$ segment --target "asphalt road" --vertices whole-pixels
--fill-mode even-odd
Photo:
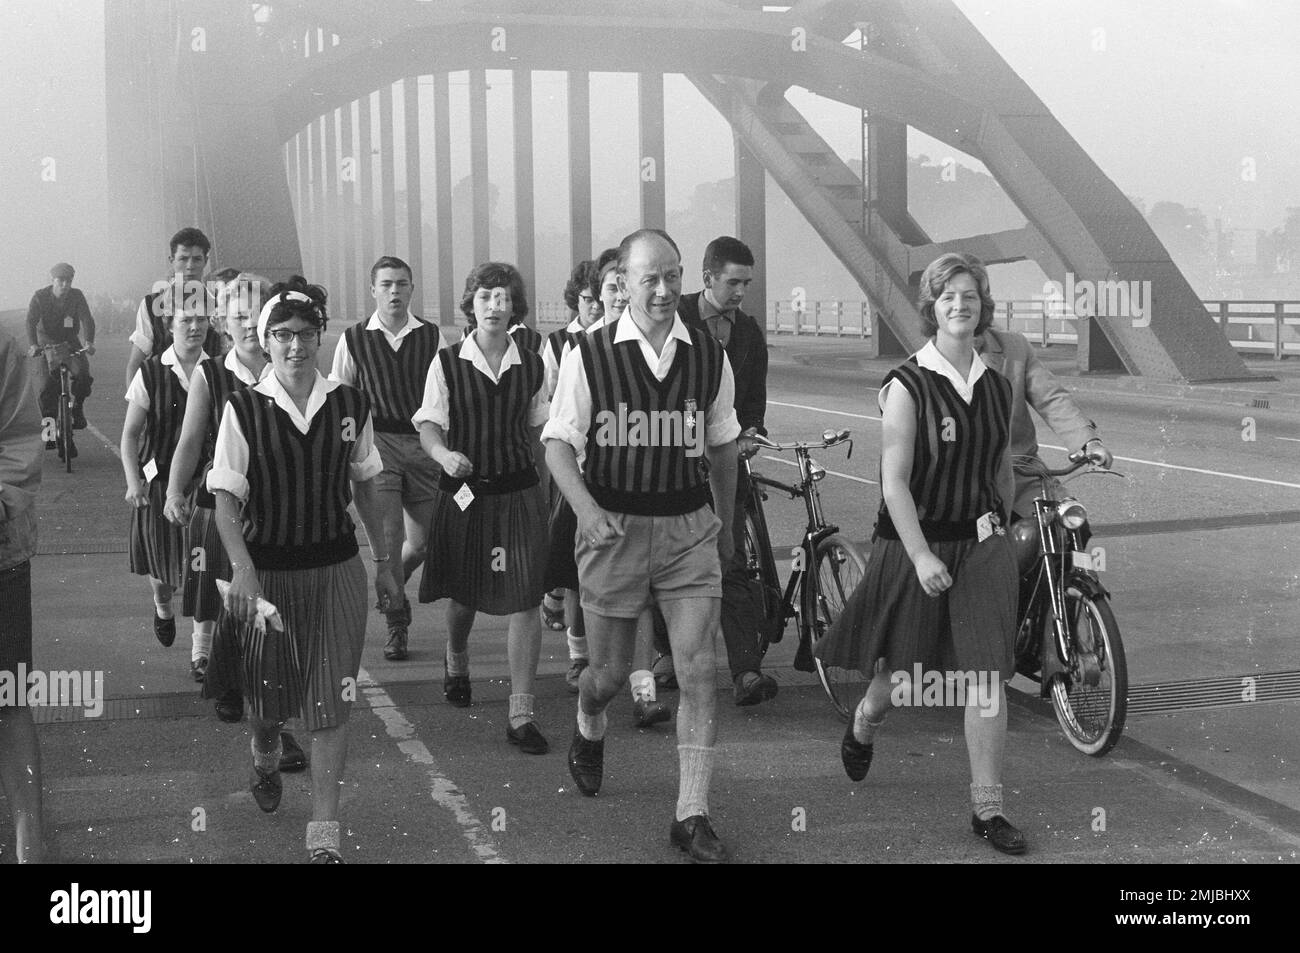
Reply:
[[[151,636],[148,586],[126,570],[124,481],[114,450],[124,414],[123,344],[101,340],[90,419],[73,475],[64,474],[50,451],[40,501],[42,554],[35,559],[36,661],[43,669],[102,671],[106,710],[93,720],[65,710],[39,712],[55,856],[71,861],[278,861],[298,859],[310,802],[306,776],[288,779],[284,804],[274,817],[260,814],[247,791],[248,752],[245,728],[218,723],[189,680],[186,632],[166,651]],[[363,665],[364,699],[354,714],[344,812],[348,858],[371,862],[678,861],[667,841],[677,779],[671,729],[633,729],[626,698],[612,708],[605,788],[594,802],[575,793],[564,762],[574,711],[561,677],[568,664],[562,637],[548,634],[543,653],[538,719],[552,742],[551,755],[529,759],[505,744],[505,625],[483,617],[471,641],[475,706],[461,712],[441,698],[442,612],[437,606],[415,606],[411,662],[384,662],[382,618],[372,617]],[[1295,523],[1300,517],[1300,414],[1080,389],[1079,404],[1099,422],[1125,478],[1094,478],[1073,485],[1092,515],[1135,686],[1295,671],[1298,621]],[[1088,759],[1070,748],[1043,707],[1024,695],[1011,708],[1006,774],[1008,811],[1032,838],[1031,861],[1294,861],[1300,838],[1295,700],[1133,715],[1121,746],[1106,759]],[[955,712],[900,711],[882,734],[871,776],[860,786],[846,781],[836,755],[842,727],[809,677],[791,670],[792,638],[772,648],[766,665],[783,685],[778,699],[752,710],[732,707],[725,669],[720,674],[720,748],[711,805],[720,831],[741,861],[1004,862],[968,832],[967,757]],[[773,346],[768,424],[774,440],[793,440],[845,425],[854,431],[853,457],[833,449],[818,457],[832,472],[822,485],[825,510],[852,540],[866,542],[878,503],[878,368],[847,345],[784,341]],[[773,496],[767,507],[774,540],[794,543],[802,529],[803,505]],[[766,453],[758,465],[768,476],[793,475],[794,468]],[[0,858],[8,860],[13,835],[0,811]]]

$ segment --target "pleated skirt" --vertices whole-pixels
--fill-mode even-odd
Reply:
[[[343,562],[319,568],[298,570],[257,570],[264,598],[278,609],[286,631],[257,633],[252,626],[238,626],[242,683],[250,713],[268,721],[281,721],[301,715],[309,731],[337,727],[347,721],[358,690],[356,685],[365,635],[367,604],[367,579],[359,555]]]
[[[1016,561],[1007,536],[994,536],[987,540],[932,541],[929,548],[947,567],[954,584],[937,598],[926,595],[901,541],[875,538],[864,578],[847,600],[842,612],[814,652],[825,665],[845,669],[856,669],[870,678],[879,659],[885,659],[890,672],[905,671],[910,675],[918,662],[926,671],[998,672],[1004,681],[1014,674],[1013,653],[1018,593]]]
[[[418,598],[424,604],[447,598],[488,615],[508,615],[540,606],[544,589],[546,561],[550,542],[547,530],[547,503],[544,489],[539,485],[511,493],[477,496],[464,512],[448,492],[437,490],[430,527],[428,550]]]
[[[174,588],[180,587],[184,560],[184,530],[168,521],[164,515],[166,480],[156,479],[149,482],[147,489],[148,506],[135,509],[130,516],[129,539],[129,553],[130,569],[133,574],[150,576]]]
[[[215,621],[220,613],[222,603],[215,584],[218,579],[229,581],[232,576],[231,566],[217,529],[215,509],[195,506],[183,536],[184,562],[182,584],[182,614],[199,622]]]
[[[549,524],[549,545],[546,563],[545,584],[546,592],[561,588],[575,591],[579,589],[578,571],[575,553],[575,539],[577,531],[577,522],[575,514],[562,494],[553,485]]]

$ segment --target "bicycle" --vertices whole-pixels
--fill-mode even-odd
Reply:
[[[1034,501],[1034,515],[1016,522],[1010,530],[1020,565],[1020,598],[1015,649],[1016,671],[1040,684],[1040,697],[1050,698],[1056,718],[1069,742],[1081,752],[1100,758],[1119,741],[1125,723],[1128,687],[1126,658],[1120,632],[1087,546],[1091,536],[1086,509],[1072,497],[1057,499],[1053,479],[1071,476],[1092,462],[1082,451],[1069,455],[1070,466],[1051,470],[1034,457],[1013,457],[1016,472],[1041,479],[1042,495]],[[1122,475],[1094,464],[1083,472]]]
[[[89,351],[89,344],[76,351],[68,351],[66,344],[47,344],[40,348],[45,354],[49,374],[53,374],[56,366],[60,380],[60,390],[54,423],[55,431],[54,438],[60,459],[64,462],[67,474],[72,472],[72,459],[76,452],[73,440],[71,373],[66,361],[70,357],[78,356]]]
[[[754,438],[759,446],[776,452],[795,452],[799,473],[798,483],[788,484],[765,477],[753,470],[748,459],[741,460],[749,492],[744,497],[744,554],[748,576],[761,588],[764,625],[760,633],[760,656],[782,639],[789,619],[798,618],[800,640],[794,665],[797,670],[817,673],[822,686],[841,718],[847,719],[865,687],[859,672],[825,668],[812,653],[865,573],[866,561],[858,547],[839,534],[839,527],[825,522],[817,485],[827,472],[811,458],[810,450],[828,448],[847,441],[849,457],[853,448],[849,430],[825,430],[820,442],[775,443],[760,435]],[[780,582],[763,508],[767,486],[805,500],[807,524],[801,544],[792,551],[793,561],[790,578],[783,588]]]

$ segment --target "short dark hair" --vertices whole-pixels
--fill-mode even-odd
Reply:
[[[315,284],[309,284],[302,275],[293,275],[286,281],[273,285],[270,291],[272,298],[281,293],[292,291],[299,292],[311,298],[311,303],[295,300],[283,299],[276,303],[267,319],[266,326],[270,327],[290,320],[295,317],[301,317],[318,329],[323,330],[327,322],[326,300],[328,296],[325,288]]]
[[[599,298],[605,276],[611,268],[617,269],[619,259],[619,248],[608,248],[602,252],[595,262],[595,269],[593,273],[589,289],[594,297]]]
[[[592,260],[584,260],[575,266],[565,286],[563,296],[566,304],[570,311],[577,312],[580,296],[584,291],[591,293],[590,289],[596,273],[596,262]]]
[[[662,229],[656,228],[641,228],[627,235],[622,241],[618,249],[617,267],[620,273],[625,273],[628,258],[632,249],[638,241],[654,236],[666,241],[681,260],[680,249],[668,233]]]
[[[522,276],[516,267],[509,263],[490,261],[477,265],[467,277],[460,305],[461,311],[468,317],[471,327],[476,324],[473,305],[475,293],[481,288],[509,287],[512,299],[512,315],[510,327],[522,322],[529,312],[524,283]]]
[[[934,306],[949,281],[959,274],[969,274],[976,283],[981,301],[981,312],[975,331],[976,335],[982,334],[992,323],[996,304],[991,294],[988,274],[983,262],[973,256],[957,253],[948,253],[931,262],[920,276],[918,306],[920,310],[922,331],[927,338],[937,334],[937,320],[934,313]]]
[[[749,267],[754,265],[755,259],[749,247],[739,240],[730,236],[719,236],[710,242],[706,248],[703,258],[703,269],[711,274],[717,274],[723,271],[729,263]]]
[[[201,247],[206,255],[211,252],[211,243],[205,234],[196,227],[187,227],[181,229],[172,236],[169,243],[169,255],[174,256],[178,247],[185,246],[194,246]]]
[[[210,280],[224,284],[229,282],[240,275],[245,270],[238,268],[228,267],[220,270],[214,273],[210,276]]]
[[[370,271],[370,282],[373,287],[379,270],[387,268],[390,269],[402,269],[406,271],[411,281],[414,281],[413,271],[410,265],[401,259],[394,256],[382,256],[375,262]]]

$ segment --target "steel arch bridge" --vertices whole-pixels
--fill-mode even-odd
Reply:
[[[765,173],[770,174],[860,285],[873,306],[873,340],[881,353],[908,351],[922,344],[915,302],[918,273],[940,252],[962,249],[991,264],[1033,259],[1054,282],[1098,290],[1092,315],[1079,318],[1080,366],[1191,382],[1251,377],[1141,214],[949,0],[803,0],[776,14],[749,0],[663,0],[635,5],[622,0],[359,0],[117,0],[107,6],[109,173],[121,274],[135,277],[160,255],[158,243],[181,223],[204,226],[220,250],[237,248],[240,261],[276,276],[302,269],[301,234],[347,300],[355,300],[374,250],[371,229],[356,229],[355,197],[338,185],[356,122],[363,143],[380,131],[382,250],[421,260],[422,177],[406,177],[405,240],[398,241],[394,156],[402,150],[407,168],[420,168],[417,77],[433,73],[437,254],[442,316],[454,314],[447,74],[469,70],[473,219],[471,232],[476,259],[489,257],[485,70],[512,69],[519,266],[534,288],[531,81],[534,69],[568,72],[572,259],[591,256],[590,132],[587,126],[589,72],[630,72],[638,75],[640,154],[664,166],[663,74],[683,73],[729,122],[735,136],[737,234],[763,257]],[[934,242],[908,213],[906,136],[909,125],[984,163],[1028,223],[1017,229]],[[785,98],[792,85],[868,112],[867,187]],[[663,174],[641,181],[642,224],[665,225]],[[370,162],[363,162],[358,183],[361,216],[374,215]],[[404,143],[394,143],[393,83],[403,83]],[[863,38],[861,51],[844,44],[855,32]]]

